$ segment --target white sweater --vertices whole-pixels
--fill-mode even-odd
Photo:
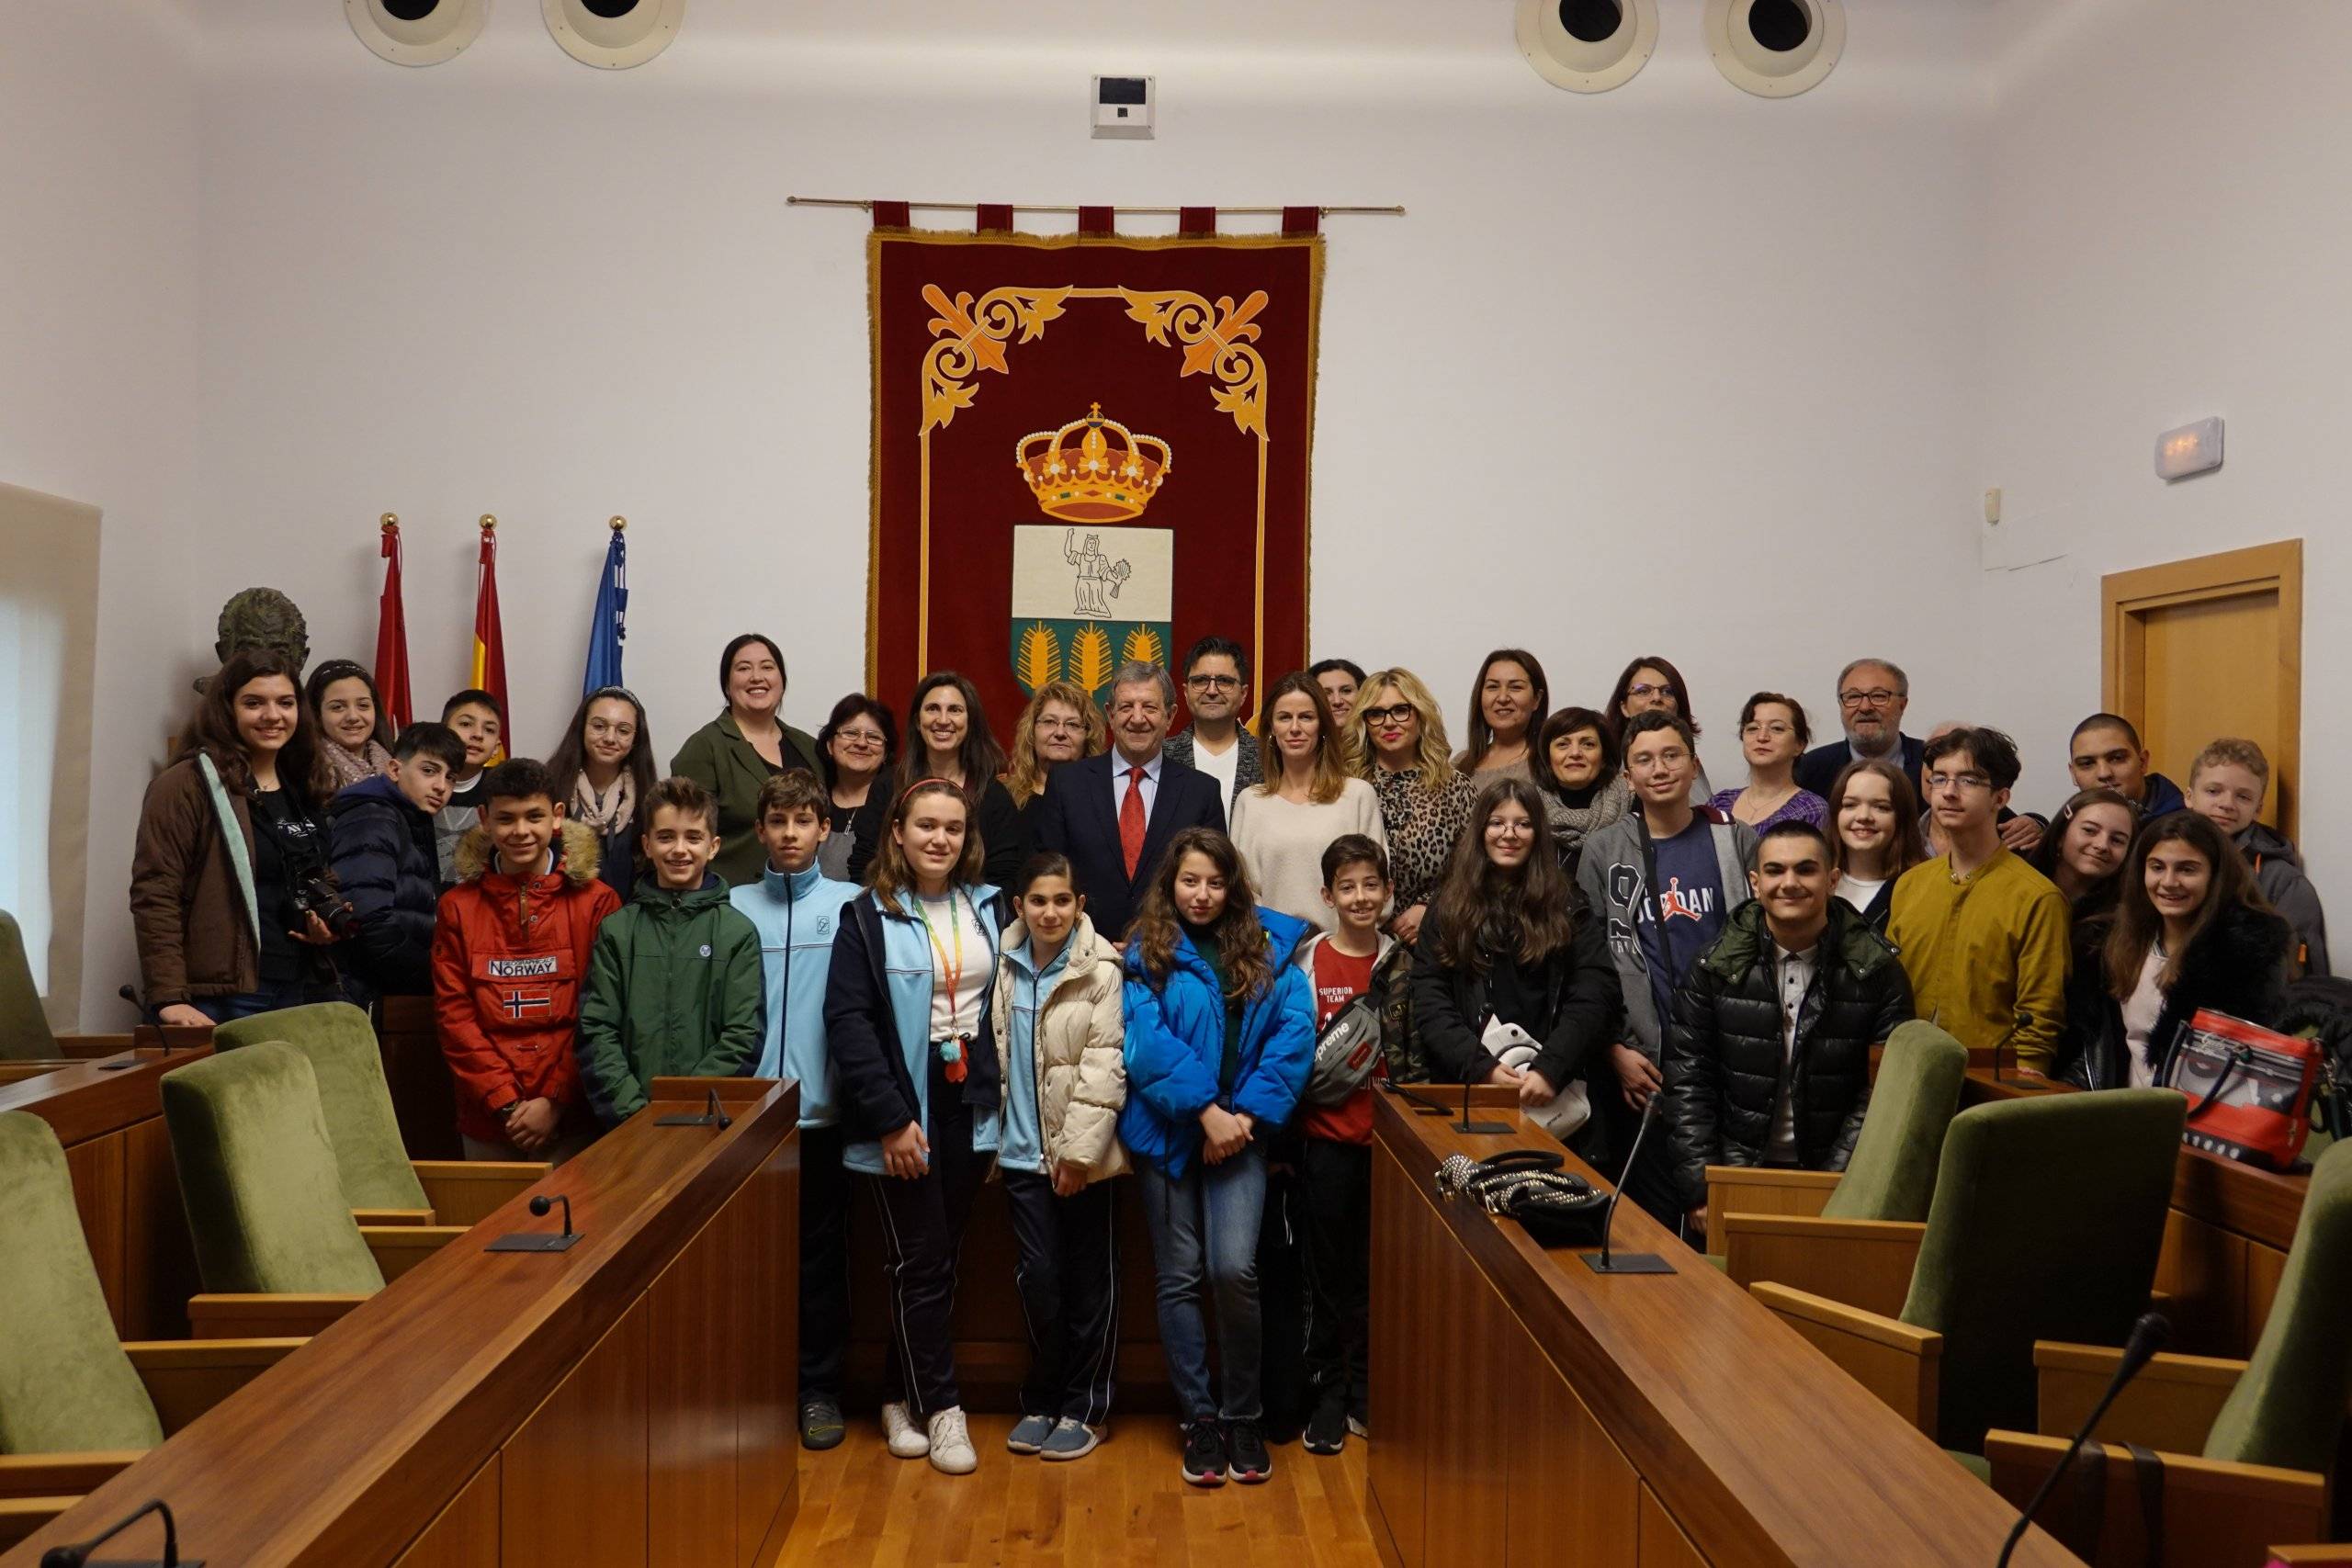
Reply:
[[[1324,931],[1334,927],[1334,913],[1322,898],[1321,857],[1332,840],[1348,833],[1362,833],[1385,848],[1386,840],[1376,795],[1368,781],[1351,777],[1337,800],[1327,804],[1292,802],[1254,786],[1238,791],[1230,812],[1230,832],[1260,905],[1307,920]]]

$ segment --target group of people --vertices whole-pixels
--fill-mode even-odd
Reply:
[[[1801,701],[1766,690],[1741,707],[1742,786],[1713,786],[1681,674],[1664,658],[1632,660],[1601,706],[1554,705],[1543,665],[1525,649],[1497,649],[1480,666],[1459,753],[1429,688],[1410,671],[1329,660],[1276,681],[1253,708],[1248,650],[1204,637],[1176,671],[1137,662],[1114,672],[1105,700],[1066,682],[1038,687],[1001,750],[972,683],[950,671],[926,675],[900,713],[866,693],[842,696],[814,737],[785,723],[782,650],[750,634],[721,654],[722,709],[660,770],[642,704],[618,686],[589,693],[546,761],[505,757],[505,716],[489,693],[458,692],[435,721],[391,733],[366,670],[338,660],[304,674],[271,651],[240,651],[208,682],[176,758],[152,784],[140,824],[130,897],[147,1008],[164,1023],[207,1023],[326,998],[430,994],[469,1156],[565,1159],[642,1107],[660,1075],[790,1077],[801,1090],[800,1428],[812,1449],[840,1443],[853,1190],[865,1187],[887,1265],[887,1446],[955,1474],[976,1468],[948,1332],[966,1218],[992,1164],[1009,1203],[1033,1360],[1008,1448],[1056,1461],[1084,1457],[1106,1432],[1120,1313],[1113,1184],[1132,1174],[1152,1238],[1159,1334],[1182,1418],[1187,1482],[1263,1481],[1271,1436],[1328,1455],[1364,1428],[1373,1078],[1498,1084],[1586,1158],[1615,1169],[1654,1108],[1667,1125],[1625,1174],[1627,1193],[1668,1224],[1702,1223],[1710,1163],[1842,1169],[1868,1108],[1871,1046],[1920,1017],[2015,1067],[2092,1089],[2164,1081],[2181,1025],[2201,1007],[2267,1023],[2291,976],[2327,968],[2321,908],[2291,845],[2259,822],[2269,765],[2251,742],[2217,739],[2177,786],[2156,773],[2125,719],[2095,714],[2069,746],[2075,794],[2047,818],[2009,809],[2019,758],[2001,731],[1962,723],[1906,735],[1907,677],[1883,659],[1848,664],[1835,689],[1843,736],[1815,747]],[[1344,1031],[1377,1045],[1340,1072],[1317,1047]]]

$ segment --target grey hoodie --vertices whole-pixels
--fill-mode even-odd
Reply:
[[[1637,929],[1636,911],[1646,898],[1642,814],[1637,802],[1624,816],[1591,832],[1585,840],[1577,879],[1587,904],[1601,915],[1625,1005],[1626,1043],[1655,1062],[1661,1060],[1662,1036],[1646,959]],[[1710,822],[1726,913],[1749,898],[1747,873],[1758,841],[1754,829],[1701,806],[1698,816]]]
[[[2293,931],[2296,949],[2290,956],[2290,970],[2324,976],[2332,973],[2328,958],[2324,909],[2315,887],[2303,871],[2298,849],[2274,830],[2257,821],[2237,834],[2234,839],[2254,872],[2256,886],[2265,900],[2287,919]]]

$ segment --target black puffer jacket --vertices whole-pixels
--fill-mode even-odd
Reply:
[[[366,779],[339,792],[331,804],[333,872],[359,919],[359,932],[345,964],[345,989],[360,1006],[381,995],[424,995],[432,990],[430,961],[439,892],[433,818],[412,805],[390,778]]]
[[[1674,1179],[1687,1205],[1705,1201],[1707,1165],[1757,1165],[1765,1157],[1784,1051],[1775,949],[1760,902],[1750,900],[1733,911],[1722,934],[1702,955],[1676,993],[1664,1061],[1664,1110],[1671,1140]],[[1909,980],[1892,946],[1833,896],[1813,979],[1800,1008],[1791,1087],[1799,1163],[1807,1169],[1842,1170],[1852,1154],[1869,1099],[1870,1049],[1915,1016]]]
[[[2289,922],[2272,911],[2233,903],[2223,906],[2191,942],[2149,1039],[2160,1084],[2179,1029],[2200,1009],[2211,1009],[2267,1028],[2275,1023],[2283,1004],[2287,964],[2295,938]],[[2128,1044],[2119,1000],[2107,988],[2102,950],[2111,919],[2085,921],[2075,933],[2067,1000],[2067,1022],[2058,1044],[2052,1076],[2088,1089],[2130,1087]]]

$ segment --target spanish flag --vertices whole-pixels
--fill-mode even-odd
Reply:
[[[404,620],[401,545],[397,516],[386,513],[380,520],[381,553],[387,563],[379,604],[379,622],[376,648],[374,674],[381,704],[396,732],[412,723],[413,703]]]
[[[494,515],[481,517],[476,616],[472,646],[471,685],[496,697],[502,714],[508,712],[508,694],[495,573],[496,538]],[[488,761],[495,764],[509,754],[503,742]]]

